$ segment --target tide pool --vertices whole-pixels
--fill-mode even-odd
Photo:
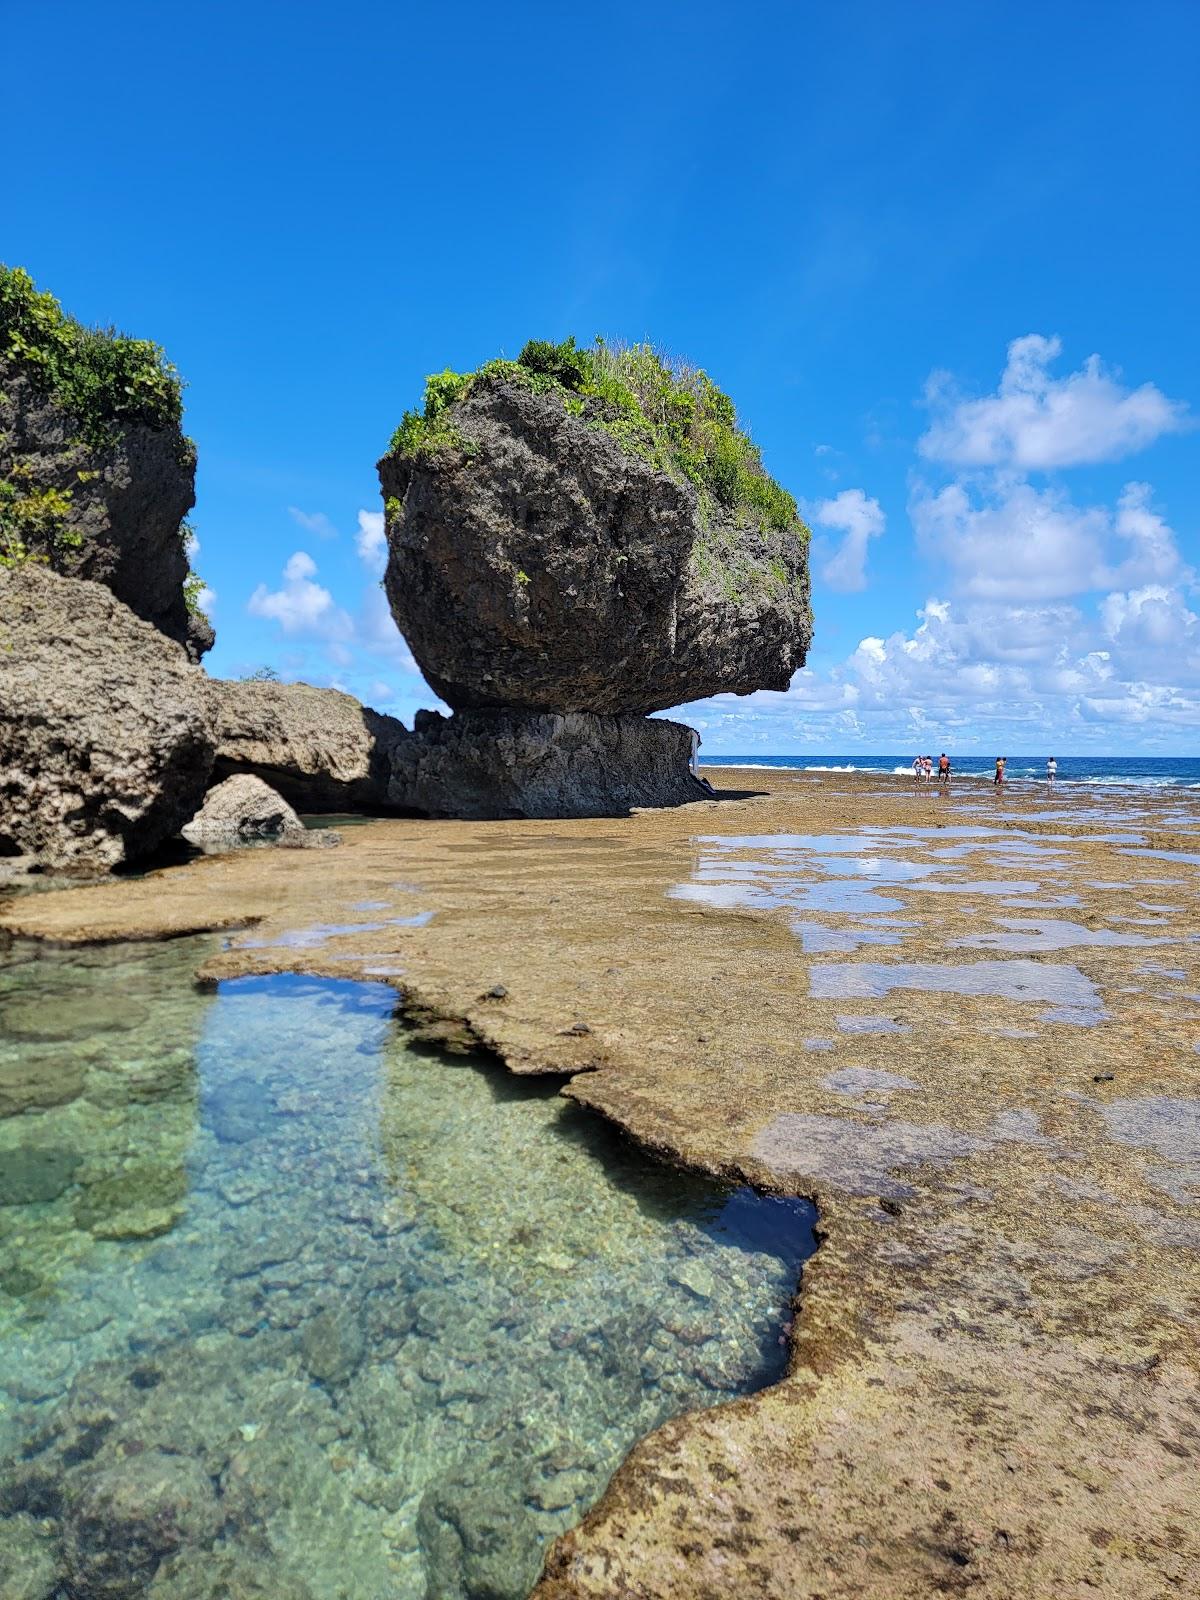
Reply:
[[[671,1414],[733,1398],[782,1376],[784,1323],[812,1237],[810,1208],[693,1178],[656,1164],[558,1093],[558,1081],[514,1080],[490,1063],[434,1057],[408,1045],[387,986],[285,976],[198,990],[190,975],[214,945],[208,939],[63,951],[17,945],[0,966],[0,1592],[27,1599],[276,1597],[280,1600],[398,1600],[527,1594],[549,1541],[587,1511],[632,1443]]]

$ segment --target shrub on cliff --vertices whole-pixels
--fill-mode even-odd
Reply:
[[[466,375],[448,371],[427,377],[423,409],[406,411],[391,441],[391,452],[418,457],[465,443],[453,423],[452,408],[482,385],[506,381],[560,399],[565,409],[615,439],[621,448],[698,490],[702,518],[713,503],[760,525],[808,538],[793,497],[765,472],[759,450],[739,426],[732,400],[700,369],[645,344],[617,345],[598,339],[591,348],[579,348],[573,336],[562,343],[528,341],[516,361],[497,359]]]

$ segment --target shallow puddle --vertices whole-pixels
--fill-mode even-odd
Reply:
[[[1028,918],[996,918],[997,931],[986,931],[950,942],[950,948],[990,948],[1026,952],[1084,947],[1144,947],[1176,942],[1172,937],[1159,937],[1117,932],[1107,928],[1098,929],[1063,920]]]
[[[881,998],[898,989],[979,997],[992,997],[1051,1005],[1052,1009],[1044,1013],[1041,1020],[1090,1025],[1101,1020],[1105,1014],[1098,990],[1088,977],[1073,966],[1017,959],[954,966],[925,963],[844,963],[810,968],[810,992],[814,999]]]
[[[197,991],[190,975],[216,943],[182,939],[161,945],[34,953],[18,946],[0,970],[0,1483],[0,1552],[20,1596],[369,1600],[526,1594],[549,1540],[584,1514],[633,1442],[671,1414],[744,1394],[783,1373],[781,1330],[812,1234],[809,1207],[702,1182],[651,1163],[550,1086],[414,1052],[392,1021],[396,995],[384,986],[277,976]]]

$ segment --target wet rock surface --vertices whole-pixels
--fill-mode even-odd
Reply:
[[[507,382],[479,381],[452,414],[462,446],[415,460],[393,452],[379,462],[390,550],[385,585],[394,616],[434,691],[454,709],[505,707],[533,712],[645,713],[721,692],[784,689],[804,660],[811,632],[806,545],[793,531],[764,530],[719,508],[704,523],[695,491],[620,448],[610,436],[566,411],[560,399]]]
[[[459,712],[449,719],[432,712],[418,712],[412,737],[394,747],[390,796],[395,807],[440,816],[474,819],[531,817],[558,818],[622,815],[635,807],[671,806],[709,797],[689,771],[690,730],[680,724],[657,718],[598,716],[577,712],[561,715],[529,715],[512,711]]]
[[[169,639],[132,613],[101,585],[63,577],[32,563],[0,575],[0,629],[5,647],[0,656],[0,850],[33,855],[50,866],[107,868],[145,855],[174,835],[200,804],[214,759],[215,737],[205,677]]]
[[[135,614],[198,657],[214,642],[210,627],[188,615],[183,589],[189,562],[181,524],[194,503],[195,452],[178,425],[155,428],[140,423],[113,429],[110,441],[96,448],[81,441],[79,424],[53,396],[41,392],[20,369],[0,355],[0,477],[14,476],[27,487],[67,494],[65,525],[70,542],[33,532],[25,539],[31,553],[50,562],[56,571],[105,586]]]
[[[215,773],[218,780],[243,772],[259,777],[299,811],[329,812],[388,809],[393,748],[408,736],[404,726],[395,719],[372,710],[341,691],[294,683],[217,681],[212,688],[218,731]]]

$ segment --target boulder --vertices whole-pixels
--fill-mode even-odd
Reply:
[[[195,501],[195,448],[181,430],[180,382],[155,344],[83,327],[63,313],[51,295],[40,294],[22,270],[0,267],[0,544],[11,556],[16,545],[61,573],[102,584],[135,613],[198,657],[214,642],[211,627],[188,597],[188,532],[184,520]]]
[[[219,779],[246,772],[261,778],[301,812],[329,812],[387,809],[392,749],[408,736],[402,723],[362,705],[349,694],[305,684],[249,680],[216,682],[213,686],[218,727],[218,745],[215,774]]]
[[[54,574],[44,566],[27,563],[0,576],[0,854],[33,854],[50,866],[105,868],[148,854],[179,830],[201,803],[217,746],[205,675],[157,629],[135,616],[103,586]]]
[[[277,838],[283,835],[302,836],[305,827],[291,806],[262,780],[250,774],[239,774],[225,780],[209,790],[199,811],[182,829],[183,836],[193,843],[208,845],[233,845],[255,839]]]
[[[486,368],[466,382],[459,398],[438,413],[436,432],[402,428],[380,465],[389,554],[385,585],[393,615],[432,688],[455,710],[504,707],[533,712],[645,713],[723,692],[785,689],[804,660],[811,633],[806,531],[783,491],[753,470],[758,454],[731,425],[721,437],[749,461],[743,478],[791,505],[793,521],[773,501],[775,521],[746,504],[728,505],[653,458],[655,437],[635,432],[631,444],[606,403],[554,387],[539,393],[515,376],[493,375]]]
[[[706,798],[708,793],[688,771],[691,729],[675,722],[634,716],[601,716],[579,713],[534,715],[513,711],[463,711],[449,718],[425,711],[417,713],[413,735],[394,749],[390,796],[395,807],[429,815],[475,819],[532,817],[559,818],[622,815],[637,807],[669,806]]]

